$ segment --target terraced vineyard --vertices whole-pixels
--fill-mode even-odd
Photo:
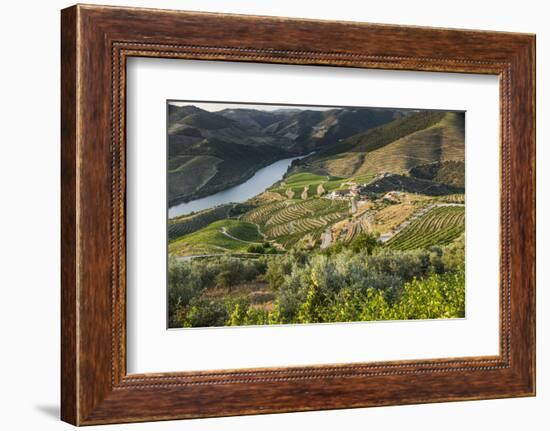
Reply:
[[[394,249],[407,250],[421,248],[426,248],[435,245],[442,245],[450,243],[464,232],[465,214],[464,207],[460,206],[445,206],[433,209],[397,234],[387,242],[387,246]]]
[[[453,194],[445,196],[441,199],[444,202],[451,203],[465,204],[465,195],[463,194]]]
[[[256,223],[269,240],[275,240],[286,248],[291,246],[306,236],[312,241],[318,241],[323,230],[328,225],[348,216],[348,203],[340,201],[333,201],[321,198],[311,198],[306,200],[293,200],[281,201],[263,206],[249,212],[242,217],[243,221]]]
[[[330,207],[332,202],[325,199],[312,199],[290,205],[285,208],[278,211],[271,216],[265,223],[266,226],[282,224],[291,222],[308,215],[312,215],[319,211],[321,211]]]
[[[322,227],[330,223],[338,220],[346,216],[346,213],[335,212],[330,214],[316,218],[303,218],[284,223],[278,224],[264,231],[269,238],[277,238],[282,236],[295,234],[298,233],[304,234]]]
[[[242,217],[242,220],[260,225],[265,224],[275,212],[285,208],[293,202],[291,201],[274,201],[276,202],[269,203],[249,212]]]
[[[350,242],[358,235],[362,233],[368,233],[372,231],[370,223],[367,218],[363,217],[348,223],[348,229],[345,234],[344,241],[346,242]]]
[[[315,244],[319,245],[321,241],[321,236],[325,229],[326,229],[326,225],[322,225],[322,226],[308,231],[304,231],[293,233],[287,234],[276,238],[276,242],[282,245],[284,248],[289,249],[294,246],[300,244],[301,246],[305,246],[309,243],[310,244]]]

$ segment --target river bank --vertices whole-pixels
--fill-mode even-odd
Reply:
[[[170,206],[168,210],[168,218],[173,218],[228,203],[241,203],[261,193],[275,183],[283,178],[293,161],[301,159],[310,155],[306,155],[293,157],[279,160],[258,170],[247,180],[239,184],[208,196]]]

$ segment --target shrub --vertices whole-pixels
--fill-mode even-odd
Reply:
[[[263,325],[269,323],[269,313],[261,308],[253,308],[246,299],[241,298],[230,305],[231,312],[229,320],[225,323],[229,326],[256,325]]]
[[[444,248],[442,254],[442,260],[444,267],[446,271],[464,269],[465,259],[465,244],[464,235],[463,235]]]
[[[349,248],[355,252],[359,252],[365,250],[369,256],[370,255],[373,254],[374,250],[378,248],[380,245],[378,241],[378,236],[372,233],[366,233],[362,232],[354,237],[350,243]]]
[[[415,279],[405,285],[402,296],[397,307],[397,313],[396,318],[403,319],[417,319],[450,318],[464,317],[465,313],[465,298],[464,271],[460,271],[444,274],[433,274],[423,280],[419,280]]]
[[[265,253],[265,249],[263,245],[251,245],[247,247],[247,252],[252,253],[261,254]]]
[[[372,320],[446,318],[464,316],[465,303],[464,272],[464,238],[444,247],[432,247],[428,250],[400,251],[382,248],[371,252],[363,246],[358,252],[348,247],[335,254],[292,252],[285,255],[271,256],[264,255],[257,259],[239,259],[229,257],[181,262],[169,261],[169,314],[171,326],[210,326],[361,321]],[[234,286],[253,281],[266,283],[270,285],[250,293],[250,289],[234,290]],[[205,298],[204,291],[214,287],[229,289],[222,299]]]
[[[265,273],[265,278],[272,290],[278,290],[280,286],[284,283],[285,276],[290,274],[292,270],[293,261],[287,256],[283,256],[278,259],[271,259],[267,260],[267,267]]]
[[[215,282],[217,287],[221,288],[225,288],[230,291],[232,286],[238,282],[239,278],[239,274],[231,270],[224,270],[217,274],[215,278]]]
[[[226,325],[233,326],[237,326],[244,325],[248,324],[248,313],[249,305],[241,301],[234,303],[231,309],[230,317]]]
[[[223,301],[217,300],[202,299],[194,298],[190,303],[189,307],[186,312],[183,313],[182,319],[180,322],[182,327],[200,327],[223,326],[225,325],[230,316],[226,306]]]
[[[202,276],[200,271],[196,271],[194,267],[190,265],[183,265],[173,260],[169,262],[168,271],[168,299],[169,313],[172,314],[178,306],[184,306],[188,304],[190,300],[201,293],[205,287]]]

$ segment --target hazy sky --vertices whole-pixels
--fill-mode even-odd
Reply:
[[[185,106],[192,105],[204,110],[212,112],[218,111],[229,108],[234,109],[252,109],[270,111],[281,109],[303,109],[324,111],[335,107],[321,107],[300,105],[302,106],[282,105],[247,104],[235,103],[211,102],[179,101],[169,101],[168,104],[179,106]]]

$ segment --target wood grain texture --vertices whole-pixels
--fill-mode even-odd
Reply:
[[[533,395],[535,390],[535,200],[534,85],[535,39],[533,35],[230,15],[94,6],[76,6],[62,11],[62,409],[62,419],[75,425],[327,409]],[[500,76],[501,132],[501,349],[498,357],[468,358],[281,368],[127,375],[125,352],[125,192],[125,141],[126,59],[131,56],[291,64],[495,74]]]

